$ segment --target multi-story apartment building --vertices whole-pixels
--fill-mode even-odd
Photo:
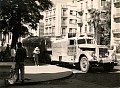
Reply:
[[[111,45],[115,46],[116,47],[117,45],[117,52],[119,52],[120,54],[120,0],[111,0],[112,4],[111,5],[112,10],[111,8]]]
[[[74,0],[74,1],[70,3],[65,5],[61,4],[60,3],[55,5],[51,10],[47,10],[45,13],[44,22],[45,23],[44,26],[44,31],[45,35],[43,36],[48,36],[53,37],[53,36],[57,37],[61,37],[66,36],[67,38],[71,36],[78,36],[82,35],[87,34],[91,36],[94,36],[94,27],[88,23],[89,21],[90,15],[88,10],[91,10],[89,9],[94,8],[102,11],[103,6],[105,6],[105,4],[106,0]]]
[[[106,1],[108,0],[74,0],[74,2],[77,6],[78,9],[77,10],[79,16],[78,17],[78,30],[81,36],[82,35],[87,34],[89,36],[95,37],[97,45],[98,44],[100,44],[100,36],[101,36],[96,30],[95,32],[94,25],[92,24],[90,24],[91,19],[91,15],[89,11],[92,9],[94,9],[98,10],[101,14],[100,13],[100,18],[101,20],[105,20],[103,16],[103,15],[105,12],[103,9],[103,8],[106,4]]]
[[[72,36],[76,36],[77,26],[77,19],[76,17],[77,13],[76,8],[78,7],[73,4],[68,4],[64,5],[64,4],[59,3],[57,4],[51,9],[46,11],[44,17],[44,36],[46,36],[58,38],[67,37],[65,36],[69,37]]]

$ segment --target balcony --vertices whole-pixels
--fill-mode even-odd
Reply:
[[[88,7],[87,11],[88,10],[89,13],[93,8],[92,7]]]
[[[118,23],[119,21],[120,23],[120,13],[115,13],[117,14],[113,15],[114,19],[114,21]]]
[[[82,16],[84,11],[85,10],[79,9],[77,10],[79,15]]]
[[[119,41],[120,39],[120,33],[115,33],[114,35],[113,33],[114,39],[115,41]]]
[[[114,5],[117,9],[118,8],[120,7],[120,0],[116,0],[114,1]]]
[[[78,19],[80,20],[77,20],[77,24],[82,27],[83,24],[82,19]]]
[[[76,33],[68,33],[68,38],[75,37],[76,37]]]
[[[114,29],[111,31],[114,33],[120,33],[120,27],[116,29]]]

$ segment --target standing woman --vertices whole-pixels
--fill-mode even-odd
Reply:
[[[33,56],[35,65],[39,66],[39,59],[40,49],[37,47],[36,47],[33,52]]]

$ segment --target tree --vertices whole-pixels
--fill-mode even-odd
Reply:
[[[88,22],[89,25],[94,27],[94,37],[96,41],[97,44],[100,44],[98,43],[99,37],[98,39],[99,35],[98,37],[98,31],[100,35],[101,34],[100,31],[101,33],[100,28],[100,11],[96,9],[92,8],[93,9],[88,10],[90,14],[90,18]]]
[[[104,28],[104,32],[103,37],[106,45],[110,44],[110,39],[111,41],[110,37],[111,39],[111,1],[107,1],[106,4],[103,9],[105,10],[104,19],[105,17],[104,25],[105,23]]]
[[[106,5],[104,6],[102,11],[98,10],[93,8],[88,10],[90,14],[90,18],[89,23],[90,26],[93,25],[94,29],[95,36],[94,36],[97,41],[97,44],[101,44],[100,41],[101,43],[100,39],[103,38],[104,42],[105,45],[106,43],[106,45],[110,43],[110,36],[111,32],[110,34],[111,26],[111,2],[110,1],[106,1]]]
[[[0,0],[0,23],[1,29],[0,27],[0,32],[4,32],[2,33],[7,34],[9,32],[13,33],[12,34],[12,39],[11,48],[15,46],[16,46],[16,44],[18,40],[18,38],[29,33],[28,29],[23,25],[26,24],[30,24],[28,25],[32,27],[31,28],[36,30],[37,28],[37,23],[39,23],[39,20],[42,19],[43,19],[43,15],[41,15],[41,12],[45,11],[46,10],[47,10],[52,7],[53,4],[52,3],[50,0]]]
[[[51,46],[51,42],[50,38],[40,37],[35,36],[31,36],[25,39],[23,39],[23,42],[24,46],[29,47],[33,47],[36,48],[34,47],[45,48],[50,48]],[[41,46],[42,42],[44,42],[44,46],[46,47]]]
[[[44,62],[45,61],[46,62],[50,60],[48,53],[51,53],[51,50],[50,52],[45,50],[47,50],[47,48],[51,48],[51,46],[52,42],[51,42],[50,38],[40,37],[35,36],[31,36],[25,39],[23,39],[23,43],[26,48],[28,52],[27,52],[29,57],[32,57],[32,54],[35,47],[39,47],[40,49],[40,53],[39,57],[41,57],[38,59],[42,61],[40,62]]]

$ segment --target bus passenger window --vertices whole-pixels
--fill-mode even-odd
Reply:
[[[69,46],[70,45],[74,45],[74,40],[70,40]]]

